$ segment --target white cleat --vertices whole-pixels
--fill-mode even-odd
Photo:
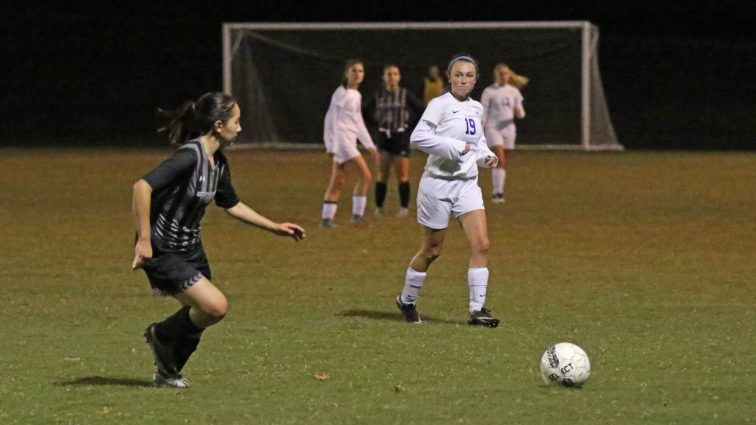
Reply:
[[[189,380],[179,375],[170,376],[164,375],[159,372],[155,372],[153,376],[153,383],[157,386],[166,386],[176,388],[188,388],[191,386]]]

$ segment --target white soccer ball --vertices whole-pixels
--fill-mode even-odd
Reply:
[[[561,342],[550,346],[543,354],[540,363],[540,369],[541,375],[545,382],[550,383],[558,383],[568,387],[579,386],[586,382],[590,376],[591,372],[591,367],[589,358],[585,351],[580,347],[574,344],[567,342]]]

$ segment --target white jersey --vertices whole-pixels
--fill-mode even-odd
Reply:
[[[463,102],[458,100],[449,92],[431,100],[411,136],[411,142],[414,147],[429,154],[425,167],[426,175],[443,179],[471,179],[478,176],[478,166],[485,166],[485,157],[496,155],[488,148],[481,123],[483,108],[480,103],[469,98]],[[466,144],[470,144],[470,151],[462,155]]]
[[[492,84],[483,91],[481,98],[481,102],[485,112],[483,120],[485,126],[497,129],[501,129],[507,126],[514,124],[515,112],[515,108],[519,108],[523,114],[520,118],[524,118],[523,97],[518,88],[508,84],[502,85]]]
[[[341,152],[358,153],[356,143],[358,139],[363,146],[369,149],[375,146],[363,120],[361,109],[362,98],[360,92],[354,89],[348,89],[341,85],[334,91],[324,122],[324,132],[323,139],[328,153],[334,153],[337,157]],[[351,158],[341,158],[347,160]]]

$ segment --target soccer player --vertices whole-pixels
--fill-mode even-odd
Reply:
[[[485,135],[489,145],[497,156],[498,164],[492,171],[492,203],[505,203],[505,187],[507,161],[511,156],[515,147],[516,129],[514,118],[522,119],[526,116],[523,104],[523,97],[519,89],[529,82],[527,78],[516,74],[507,65],[500,63],[495,67],[493,72],[495,83],[487,87],[482,93],[481,100],[484,110],[483,122]]]
[[[424,104],[426,105],[433,99],[443,94],[445,89],[445,84],[440,72],[439,67],[436,65],[429,66],[427,74],[423,80],[424,90]]]
[[[347,61],[343,74],[342,84],[334,91],[324,122],[324,141],[327,153],[332,159],[331,174],[329,184],[324,196],[320,226],[326,228],[336,227],[333,221],[337,210],[339,198],[348,173],[358,173],[359,179],[353,191],[351,224],[362,227],[367,226],[364,214],[367,202],[367,195],[372,182],[372,177],[369,167],[357,147],[357,139],[367,149],[373,161],[377,162],[378,153],[363,120],[361,104],[362,98],[358,89],[364,78],[364,66],[361,60],[352,59]]]
[[[396,298],[396,304],[408,323],[422,323],[415,306],[419,293],[426,279],[428,268],[440,255],[448,228],[450,213],[455,216],[465,233],[470,249],[467,278],[469,289],[469,324],[496,327],[500,323],[484,306],[487,289],[489,273],[487,262],[489,243],[482,193],[477,181],[479,166],[492,167],[498,162],[496,156],[487,146],[481,123],[483,106],[469,97],[479,76],[477,60],[468,55],[457,55],[450,60],[446,71],[451,87],[450,91],[430,102],[411,136],[413,146],[429,154],[423,175],[420,181],[417,198],[417,220],[422,226],[421,248],[412,259],[406,272],[404,289]]]
[[[370,98],[363,109],[365,115],[373,118],[377,126],[377,130],[375,139],[380,153],[378,176],[375,187],[376,214],[383,215],[388,182],[390,170],[393,164],[398,182],[400,198],[400,208],[396,216],[401,217],[407,216],[410,197],[409,171],[410,167],[410,125],[411,121],[422,114],[424,107],[418,98],[406,89],[400,86],[401,74],[399,67],[393,64],[386,64],[383,69],[383,87]]]
[[[182,388],[188,387],[189,383],[181,374],[181,370],[197,347],[204,329],[221,321],[226,314],[228,303],[223,293],[211,282],[212,276],[200,236],[200,223],[207,205],[212,201],[236,219],[279,235],[301,240],[304,236],[304,230],[296,224],[274,222],[262,216],[240,201],[232,185],[228,162],[222,151],[224,147],[230,145],[240,131],[240,108],[234,99],[224,93],[206,93],[195,102],[188,101],[176,110],[157,112],[168,122],[160,131],[167,131],[171,143],[181,145],[171,156],[134,184],[132,206],[136,227],[136,244],[132,269],[143,268],[153,289],[157,294],[174,297],[183,305],[176,313],[161,322],[149,324],[145,332],[145,338],[153,353],[157,370],[153,376],[154,384]]]

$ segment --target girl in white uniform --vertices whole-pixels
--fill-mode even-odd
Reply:
[[[450,92],[431,100],[411,136],[411,142],[414,147],[429,154],[423,175],[420,181],[417,198],[417,218],[422,227],[421,249],[413,256],[406,273],[404,290],[395,300],[407,323],[421,323],[415,307],[419,292],[426,279],[428,267],[440,254],[448,226],[450,214],[454,214],[464,230],[470,246],[470,255],[467,279],[470,291],[469,308],[470,318],[468,324],[495,327],[500,323],[483,307],[485,300],[488,281],[487,256],[489,245],[482,192],[477,183],[478,166],[491,167],[497,164],[496,156],[487,146],[481,123],[483,108],[479,102],[472,100],[469,96],[478,78],[478,64],[470,55],[458,55],[451,60],[447,68],[447,76],[451,86]]]
[[[495,83],[485,89],[482,94],[481,101],[485,112],[483,118],[484,130],[488,143],[498,158],[498,166],[492,170],[492,202],[501,203],[505,202],[504,190],[506,175],[507,158],[510,158],[515,147],[516,129],[514,118],[522,119],[526,116],[523,104],[523,97],[519,89],[528,82],[528,78],[515,74],[506,64],[499,64],[493,69]]]
[[[364,78],[364,65],[360,60],[348,60],[345,67],[343,83],[334,91],[324,122],[324,141],[327,153],[332,159],[331,175],[328,187],[325,193],[321,217],[321,227],[330,228],[335,227],[333,220],[336,213],[341,190],[345,183],[347,173],[358,173],[359,179],[353,192],[352,205],[352,224],[365,227],[367,223],[363,218],[367,200],[367,194],[371,185],[372,177],[367,163],[357,148],[357,139],[367,149],[374,161],[377,161],[377,151],[364,122],[361,111],[362,98],[358,88]]]

